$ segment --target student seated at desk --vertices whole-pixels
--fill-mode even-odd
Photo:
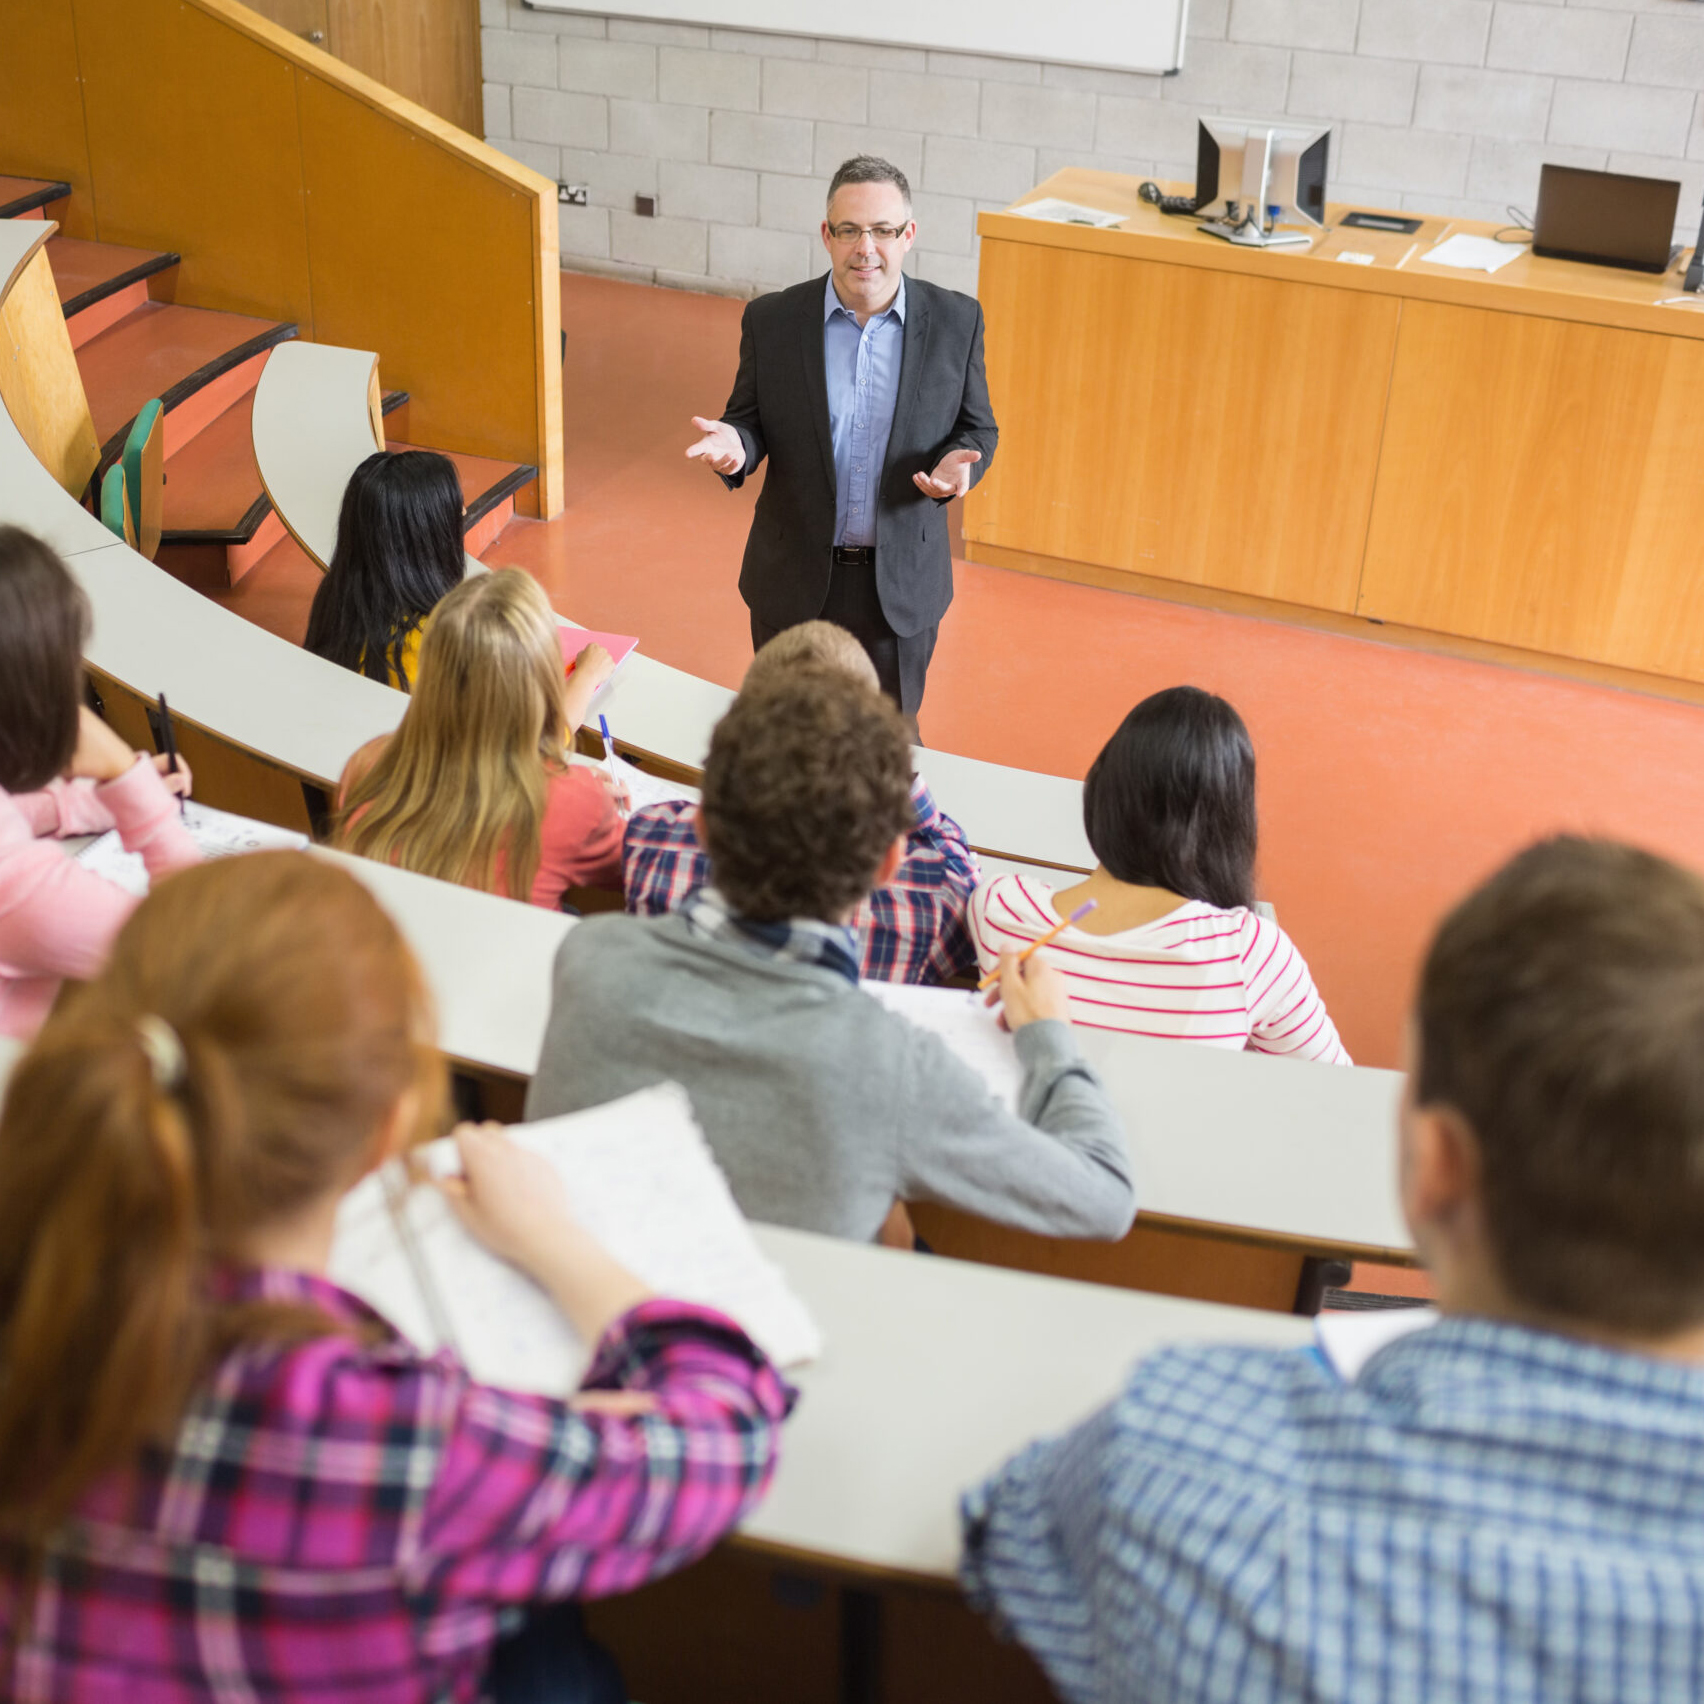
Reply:
[[[976,955],[965,927],[965,906],[981,872],[958,824],[940,810],[920,773],[911,780],[913,818],[903,858],[892,879],[861,900],[849,920],[858,937],[862,975],[877,980],[939,984],[973,969]],[[639,810],[629,820],[623,841],[625,908],[641,916],[678,910],[709,882],[709,862],[695,831],[697,807],[687,802],[669,802]],[[816,619],[781,631],[760,649],[745,673],[745,686],[758,685],[776,671],[809,661],[837,669],[879,690],[875,667],[861,644],[847,629]]]
[[[1039,964],[1003,966],[1001,993],[1024,1075],[1019,1117],[1007,1111],[938,1037],[910,1024],[859,988],[859,947],[849,921],[858,904],[900,866],[912,822],[910,749],[900,713],[874,689],[838,669],[802,663],[743,690],[713,732],[698,820],[711,863],[711,883],[680,911],[656,918],[598,915],[577,923],[558,951],[546,1041],[525,1103],[529,1119],[585,1108],[671,1078],[685,1087],[742,1211],[758,1220],[872,1241],[897,1199],[938,1201],[1037,1232],[1116,1239],[1130,1226],[1134,1205],[1124,1136],[1113,1108],[1073,1040],[1056,979]]]
[[[57,1009],[12,1077],[0,1125],[0,1644],[8,1698],[305,1701],[616,1704],[628,1697],[611,1663],[580,1631],[572,1601],[628,1590],[695,1560],[753,1506],[770,1480],[790,1393],[740,1327],[714,1310],[656,1297],[578,1227],[556,1171],[488,1125],[457,1131],[465,1177],[452,1199],[470,1230],[539,1283],[595,1353],[580,1392],[545,1398],[475,1384],[448,1349],[426,1357],[326,1273],[340,1198],[358,1179],[440,1125],[444,1085],[423,978],[392,921],[348,872],[303,853],[277,852],[211,863],[156,887],[120,934],[108,970]]]
[[[317,655],[408,693],[413,688],[426,620],[442,598],[464,579],[466,567],[463,492],[454,462],[434,451],[376,452],[357,466],[343,494],[333,557],[312,601],[304,647]]]
[[[1042,949],[1065,979],[1074,1019],[1091,1027],[1346,1065],[1351,1062],[1299,952],[1279,924],[1253,910],[1256,830],[1254,750],[1242,719],[1227,701],[1190,686],[1155,693],[1136,706],[1093,763],[1084,785],[1084,828],[1098,864],[1088,879],[1060,889],[1020,872],[999,876],[972,896],[968,923],[984,970],[1003,953],[1026,947],[1091,899],[1097,908]]]
[[[1684,1704],[1699,1698],[1704,1647],[1704,883],[1663,859],[1607,843],[1560,838],[1521,854],[1445,919],[1422,970],[1400,1133],[1400,1184],[1407,1221],[1437,1289],[1440,1319],[1376,1351],[1349,1377],[1314,1350],[1172,1349],[1138,1364],[1119,1399],[1062,1438],[1030,1447],[966,1499],[963,1580],[975,1599],[1030,1648],[1067,1704],[1158,1698],[1177,1704],[1365,1704],[1376,1700]]]
[[[612,666],[610,655],[598,644],[585,646],[566,682],[555,620],[543,589],[521,570],[504,569],[467,578],[443,599],[427,632],[414,694],[396,733],[368,742],[351,757],[342,778],[333,842],[343,850],[449,881],[556,908],[571,887],[618,885],[622,827],[617,798],[605,769],[565,762],[565,745]]]
[[[21,529],[0,526],[0,1036],[29,1037],[42,1024],[64,978],[86,978],[99,968],[117,931],[136,905],[133,895],[74,860],[45,837],[99,833],[116,827],[127,850],[140,854],[152,876],[198,862],[201,854],[180,821],[175,794],[187,794],[191,780],[186,766],[167,776],[165,759],[139,755],[83,704],[82,653],[91,622],[86,597],[52,547]]]

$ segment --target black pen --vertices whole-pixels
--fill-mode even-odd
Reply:
[[[158,709],[165,755],[168,761],[168,774],[180,773],[180,764],[173,732],[171,718],[165,696],[162,691],[158,696]],[[180,817],[186,816],[186,800],[180,795]]]

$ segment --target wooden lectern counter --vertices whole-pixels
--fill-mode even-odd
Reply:
[[[995,465],[967,502],[963,536],[972,560],[1285,616],[1306,615],[1366,633],[1366,621],[1568,663],[1704,684],[1704,299],[1678,297],[1685,258],[1661,277],[1522,254],[1492,275],[1425,264],[1420,257],[1449,233],[1494,234],[1497,226],[1429,217],[1412,237],[1337,226],[1338,206],[1309,250],[1237,248],[1139,200],[1135,178],[1072,168],[1022,199],[1052,196],[1128,216],[1119,228],[1062,225],[1004,212],[979,216],[989,382],[1002,440]]]

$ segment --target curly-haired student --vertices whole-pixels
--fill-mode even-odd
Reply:
[[[939,1201],[1034,1231],[1114,1239],[1128,1228],[1135,1208],[1123,1132],[1100,1083],[1076,1049],[1056,977],[1042,964],[1004,964],[1000,993],[1024,1071],[1019,1116],[1005,1109],[938,1037],[910,1024],[859,988],[859,945],[848,920],[861,901],[900,866],[912,822],[910,745],[898,710],[868,685],[833,667],[801,663],[744,688],[713,734],[699,816],[712,882],[679,912],[660,917],[596,916],[577,924],[559,949],[547,1036],[526,1105],[529,1118],[578,1109],[669,1078],[684,1084],[743,1211],[758,1219],[865,1240],[875,1238],[896,1200]]]

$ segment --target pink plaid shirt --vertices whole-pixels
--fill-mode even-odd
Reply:
[[[290,1347],[243,1347],[222,1363],[180,1426],[173,1451],[97,1484],[53,1542],[11,1677],[12,1700],[152,1704],[264,1699],[269,1704],[417,1704],[478,1698],[494,1640],[515,1627],[529,1603],[615,1594],[681,1567],[707,1551],[764,1493],[792,1394],[734,1323],[705,1308],[656,1299],[631,1310],[605,1333],[583,1387],[650,1391],[657,1411],[630,1419],[572,1410],[566,1402],[477,1386],[448,1353],[425,1359],[386,1329],[376,1346],[358,1335],[378,1322],[364,1304],[325,1281],[274,1269],[238,1279],[237,1294],[311,1303],[351,1329]],[[17,1564],[0,1573],[0,1629],[16,1631]]]
[[[976,954],[966,926],[966,905],[980,878],[980,867],[958,824],[938,807],[921,776],[916,776],[910,793],[917,821],[909,836],[905,858],[893,881],[862,900],[850,920],[859,940],[862,975],[873,980],[938,984],[974,970]],[[622,855],[626,910],[648,917],[681,910],[689,898],[710,883],[710,862],[697,841],[694,819],[697,805],[674,801],[638,810],[627,822]]]

